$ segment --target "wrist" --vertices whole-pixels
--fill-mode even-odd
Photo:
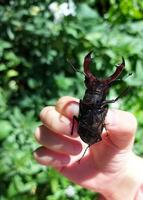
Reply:
[[[106,200],[124,200],[122,199],[131,200],[142,200],[143,198],[143,159],[133,154],[131,156],[131,159],[129,159],[127,164],[123,171],[116,175],[112,181],[111,183],[110,180],[108,185],[107,183],[107,188],[102,192],[100,192],[104,195],[105,199]]]

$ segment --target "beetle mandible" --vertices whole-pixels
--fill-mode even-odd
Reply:
[[[73,122],[72,126],[71,135],[73,134],[75,119],[78,123],[78,130],[77,130],[80,137],[84,142],[88,144],[88,148],[92,145],[102,140],[101,134],[102,134],[103,129],[105,126],[104,122],[108,109],[108,105],[109,103],[113,103],[119,99],[126,91],[125,89],[117,98],[116,98],[112,100],[106,100],[106,97],[109,91],[109,89],[112,85],[117,79],[123,70],[125,66],[125,62],[123,56],[122,59],[122,63],[118,65],[114,73],[110,76],[105,79],[99,79],[92,74],[90,70],[89,66],[91,62],[91,57],[92,51],[85,56],[83,65],[84,69],[85,81],[84,81],[86,88],[86,90],[84,96],[82,100],[80,100],[79,107],[79,113],[78,117],[74,116],[73,117]],[[84,156],[85,152],[84,153],[82,157]]]

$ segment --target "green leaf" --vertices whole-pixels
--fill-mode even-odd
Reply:
[[[4,139],[5,138],[10,134],[13,129],[13,128],[10,122],[6,120],[0,120],[0,128],[1,126],[0,133],[0,140]]]

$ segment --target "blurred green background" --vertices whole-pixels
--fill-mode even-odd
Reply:
[[[97,195],[73,184],[50,168],[41,166],[33,160],[32,151],[39,145],[35,142],[34,135],[34,129],[40,122],[38,116],[41,109],[46,105],[54,105],[57,99],[64,95],[70,95],[76,97],[82,98],[85,88],[83,84],[84,77],[80,74],[74,72],[67,62],[67,58],[71,60],[75,67],[83,71],[82,64],[85,54],[92,49],[94,50],[94,56],[92,69],[95,74],[100,77],[106,76],[112,73],[115,69],[115,64],[121,62],[121,57],[125,57],[126,65],[123,80],[112,88],[108,98],[111,99],[117,96],[125,87],[129,86],[130,90],[126,96],[117,103],[110,107],[116,107],[131,112],[136,116],[138,123],[138,129],[135,142],[134,151],[139,155],[143,154],[143,67],[143,1],[137,0],[76,0],[63,1],[37,0],[0,0],[0,200],[56,200],[63,199],[86,200],[97,199]],[[133,73],[131,77],[127,77],[129,73]]]

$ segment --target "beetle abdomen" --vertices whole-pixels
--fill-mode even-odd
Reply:
[[[99,129],[93,128],[91,127],[86,124],[80,123],[79,122],[78,130],[78,134],[79,134],[81,139],[86,143],[90,145],[91,145],[98,142],[102,140],[101,135],[101,133],[103,129],[102,125],[99,125],[101,126],[97,128]]]

